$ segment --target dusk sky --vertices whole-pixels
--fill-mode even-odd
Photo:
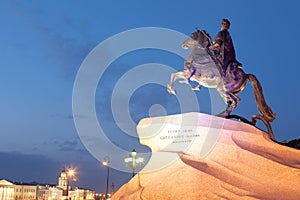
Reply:
[[[71,165],[77,168],[78,182],[71,184],[101,192],[105,191],[106,170],[97,158],[82,140],[80,131],[76,129],[72,107],[72,97],[77,74],[87,56],[102,42],[120,33],[138,28],[153,27],[169,29],[185,35],[190,35],[197,28],[204,29],[213,37],[220,31],[221,18],[227,18],[232,22],[230,31],[235,47],[237,58],[244,66],[244,71],[255,75],[261,82],[266,100],[277,116],[272,126],[277,141],[289,140],[300,138],[299,115],[300,90],[298,81],[300,74],[299,53],[300,40],[299,1],[294,0],[278,1],[280,0],[216,1],[188,0],[184,1],[139,1],[133,0],[121,1],[85,1],[81,0],[75,1],[68,0],[62,1],[11,1],[1,0],[0,5],[0,18],[2,26],[0,34],[1,53],[0,58],[1,73],[0,84],[1,97],[0,106],[1,113],[0,140],[0,178],[12,181],[56,183],[62,167]],[[108,66],[102,66],[99,62],[99,68],[107,67],[102,75],[95,92],[95,107],[98,119],[106,136],[113,144],[129,153],[133,148],[140,152],[149,153],[149,149],[140,145],[133,125],[126,122],[115,122],[112,105],[120,105],[119,113],[128,114],[135,125],[143,118],[163,114],[177,114],[181,112],[175,96],[168,94],[165,87],[155,84],[160,73],[160,64],[171,67],[177,71],[183,69],[183,59],[178,56],[160,49],[144,48],[121,55]],[[131,70],[152,62],[156,68],[155,72],[136,75],[140,79],[149,81],[131,93],[128,100],[129,105],[122,106],[127,97],[126,89],[119,93],[114,91],[119,81]],[[248,83],[244,91],[239,95],[241,102],[233,113],[251,119],[252,114],[258,113],[254,100],[252,85]],[[112,166],[110,183],[114,183],[117,189],[131,178],[131,174],[120,171]],[[208,89],[203,87],[197,94],[201,112],[211,114],[210,102]],[[117,124],[123,124],[131,133],[125,133]],[[104,52],[103,57],[114,52],[114,46],[106,48],[113,52]],[[170,45],[178,45],[178,52],[182,41],[174,44],[170,38]],[[135,87],[135,81],[131,85],[123,84],[123,87]],[[116,104],[112,101],[114,94],[117,99]],[[166,85],[169,80],[169,74],[165,78]],[[112,153],[109,157],[113,160],[115,155]],[[145,33],[145,40],[150,37]],[[123,166],[123,160],[118,158],[120,162]],[[99,142],[99,152],[102,147]],[[135,41],[128,40],[128,44]]]

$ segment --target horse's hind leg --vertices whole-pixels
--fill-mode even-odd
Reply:
[[[240,101],[240,99],[235,95],[231,93],[229,93],[229,94],[231,98],[232,99],[228,101],[228,106],[226,110],[226,116],[229,116],[231,112],[235,109]]]
[[[226,117],[230,115],[230,114],[237,106],[237,105],[240,101],[240,100],[237,96],[230,92],[227,92],[223,90],[218,90],[219,93],[223,99],[223,100],[227,105],[227,106],[226,110],[219,114],[218,116]]]

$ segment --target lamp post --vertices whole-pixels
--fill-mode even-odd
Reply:
[[[124,158],[124,159],[126,166],[130,167],[132,170],[132,177],[134,177],[135,173],[135,169],[137,169],[137,167],[141,166],[144,160],[144,158],[139,156],[136,156],[137,154],[136,150],[134,148],[131,153],[132,154],[128,156]]]
[[[105,157],[103,161],[102,160],[102,165],[106,167],[107,167],[107,173],[106,182],[106,186],[105,199],[108,199],[108,190],[109,178],[110,166],[110,162],[109,157]]]
[[[77,182],[77,177],[75,176],[76,172],[75,169],[71,168],[69,168],[67,172],[67,200],[69,200],[69,185],[70,187],[69,182],[69,177],[73,178],[72,179],[72,180],[76,180]]]

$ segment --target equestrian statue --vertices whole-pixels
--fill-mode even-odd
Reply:
[[[235,60],[229,60],[226,64],[220,55],[220,49],[212,47],[217,45],[213,44],[210,36],[206,31],[197,29],[187,40],[183,42],[182,47],[186,49],[192,48],[187,58],[184,63],[184,70],[171,74],[171,79],[167,87],[169,93],[176,95],[175,89],[173,89],[173,85],[177,79],[185,79],[179,83],[188,83],[193,80],[199,84],[192,90],[199,90],[201,86],[209,88],[215,88],[218,92],[227,106],[226,110],[218,115],[227,118],[236,118],[242,121],[255,125],[256,123],[256,119],[261,119],[267,128],[271,139],[275,140],[270,123],[275,119],[275,114],[267,104],[263,94],[263,90],[259,81],[253,74],[246,74],[242,69],[241,63]],[[237,95],[242,92],[245,87],[247,80],[251,83],[254,90],[254,95],[256,104],[261,115],[253,115],[252,122],[250,122],[244,118],[236,115],[231,115],[231,113],[237,106],[240,101]]]

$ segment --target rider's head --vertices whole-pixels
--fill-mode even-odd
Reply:
[[[229,20],[224,18],[223,20],[222,18],[221,27],[222,30],[227,29],[227,31],[230,27],[230,23],[231,24]]]

